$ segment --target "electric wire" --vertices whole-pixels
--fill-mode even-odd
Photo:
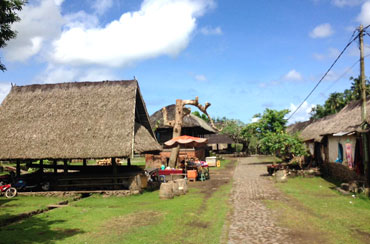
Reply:
[[[348,68],[339,76],[338,77],[338,78],[333,81],[332,84],[325,89],[326,92],[330,91],[334,86],[335,85],[336,85],[339,80],[340,80],[353,69],[355,65],[357,65],[360,61],[360,59],[359,59],[355,62]],[[370,54],[369,54],[365,56],[363,57],[366,58],[370,56]]]
[[[357,34],[351,41],[347,43],[347,44],[341,52],[337,57],[329,68],[325,73],[314,87],[306,97],[294,111],[288,118],[287,120],[290,120],[294,115],[301,107],[304,103],[312,94],[315,90],[328,74],[337,62],[341,57],[346,50],[359,36],[359,34]],[[366,27],[366,28],[370,26],[370,25]]]

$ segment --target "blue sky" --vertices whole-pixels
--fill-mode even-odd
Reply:
[[[149,114],[179,99],[192,99],[197,95],[202,103],[208,101],[213,105],[208,109],[211,116],[239,119],[246,123],[250,122],[254,114],[263,112],[265,108],[293,110],[306,96],[347,43],[356,27],[370,24],[370,1],[356,0],[264,0],[256,1],[234,0],[85,0],[29,0],[28,5],[20,13],[21,21],[13,25],[19,36],[10,42],[0,53],[1,60],[9,70],[0,74],[0,101],[7,95],[11,82],[19,85],[79,81],[120,80],[136,78],[139,82]],[[331,92],[342,91],[350,86],[349,77],[359,75],[359,63],[349,69],[359,58],[358,43],[354,42],[349,48],[326,79],[296,114],[290,122],[307,119],[312,105],[323,103]],[[365,36],[365,54],[370,54],[370,36]],[[370,68],[368,57],[364,66],[367,74]]]

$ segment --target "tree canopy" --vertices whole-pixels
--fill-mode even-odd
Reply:
[[[210,120],[207,115],[206,116],[203,112],[202,115],[199,111],[196,111],[192,112],[192,114],[202,119],[208,123],[210,122]]]
[[[334,92],[330,94],[328,98],[323,105],[318,105],[312,110],[311,115],[311,119],[318,119],[326,116],[332,114],[338,113],[342,109],[349,103],[352,101],[357,100],[361,98],[361,86],[360,77],[356,78],[350,77],[351,85],[350,89],[345,89],[344,92]],[[370,85],[369,80],[366,80],[366,94],[370,96]]]
[[[6,46],[6,42],[16,37],[17,32],[11,29],[11,25],[15,22],[19,21],[20,19],[17,12],[22,10],[22,8],[26,2],[27,1],[21,0],[1,0],[0,3],[0,48],[2,48]],[[5,65],[3,65],[0,61],[0,69],[1,71],[5,71],[6,69]]]
[[[273,154],[286,160],[292,159],[293,155],[298,156],[305,155],[306,151],[302,141],[298,137],[297,135],[291,135],[285,132],[287,121],[286,116],[290,110],[280,110],[266,109],[263,114],[257,114],[253,117],[258,119],[258,121],[247,124],[242,123],[241,121],[224,119],[222,133],[226,134],[233,138],[238,143],[244,144],[242,151],[246,151],[249,153],[256,153]]]

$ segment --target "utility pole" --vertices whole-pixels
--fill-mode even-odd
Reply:
[[[367,196],[370,196],[370,174],[369,155],[368,132],[367,134],[368,124],[367,120],[366,101],[366,85],[365,76],[364,57],[363,30],[363,25],[360,25],[359,30],[360,53],[360,69],[361,89],[362,105],[361,110],[362,128],[363,132],[362,133],[362,137],[364,157],[363,160],[364,164],[365,172],[364,171],[366,181],[365,186],[365,192]]]

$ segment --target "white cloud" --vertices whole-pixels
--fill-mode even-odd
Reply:
[[[214,27],[216,28],[208,27],[204,27],[200,29],[200,32],[204,35],[222,35],[223,33],[221,27]]]
[[[255,117],[251,119],[251,123],[254,123],[259,121],[261,119],[257,117]]]
[[[62,82],[85,81],[96,81],[111,80],[115,80],[118,78],[113,74],[109,70],[100,68],[94,68],[82,69],[65,66],[61,66],[49,65],[46,70],[35,79],[36,82],[45,83],[58,83]]]
[[[312,38],[325,38],[331,36],[334,32],[330,24],[329,23],[325,23],[317,26],[309,33],[309,36]]]
[[[299,121],[305,121],[309,120],[311,111],[316,106],[314,105],[310,104],[305,101],[299,109],[288,122],[290,124],[292,124]],[[299,106],[292,103],[291,103],[289,108],[290,112],[291,113],[287,114],[287,119],[298,107]]]
[[[10,91],[11,88],[11,84],[9,83],[0,83],[0,105],[4,99]]]
[[[284,75],[283,79],[285,80],[292,81],[299,81],[303,80],[303,78],[301,74],[295,70],[293,70],[295,69],[291,70],[285,75]]]
[[[337,57],[340,53],[340,51],[338,49],[334,48],[329,48],[327,52],[328,53],[323,54],[319,53],[315,53],[314,52],[313,57],[318,60],[323,60],[329,58],[329,59],[333,59]]]
[[[76,69],[71,68],[62,66],[56,67],[52,65],[49,65],[46,70],[35,79],[36,82],[45,83],[52,83],[69,82],[76,81],[79,73],[80,72]]]
[[[330,70],[324,79],[324,81],[334,81],[338,79],[339,78],[339,74],[336,72],[332,70]]]
[[[207,77],[205,75],[201,74],[198,74],[193,77],[198,81],[207,81]]]
[[[80,76],[78,80],[81,81],[96,81],[113,80],[117,80],[118,78],[108,70],[104,69],[90,69],[92,70],[87,70],[85,73]]]
[[[369,25],[370,23],[370,1],[366,1],[362,6],[361,11],[357,18],[357,21],[364,25]]]
[[[103,14],[109,9],[113,6],[113,0],[95,0],[95,1],[92,6],[96,14],[101,15]]]
[[[119,20],[113,21],[104,27],[95,26],[95,27],[78,26],[70,27],[63,31],[60,38],[53,43],[52,59],[58,63],[76,65],[96,64],[113,67],[118,67],[130,64],[136,61],[155,57],[163,55],[175,56],[180,52],[188,45],[192,33],[196,27],[197,18],[203,15],[207,10],[213,6],[213,0],[145,0],[142,4],[140,10],[135,12],[129,12],[122,15]]]
[[[367,0],[331,0],[332,4],[338,7],[353,6],[359,5],[363,3],[363,2]]]
[[[65,18],[65,23],[64,28],[66,29],[79,28],[94,28],[99,25],[99,21],[98,17],[94,15],[88,14],[84,11],[79,11],[77,12],[68,14],[63,16],[64,20]]]
[[[46,41],[49,41],[59,35],[62,25],[64,21],[60,13],[60,6],[62,2],[61,0],[57,1],[51,0],[43,0],[34,4],[27,4],[19,14],[21,21],[13,24],[12,28],[18,31],[17,38],[10,40],[4,50],[6,59],[10,61],[24,61],[34,55],[39,53]]]

